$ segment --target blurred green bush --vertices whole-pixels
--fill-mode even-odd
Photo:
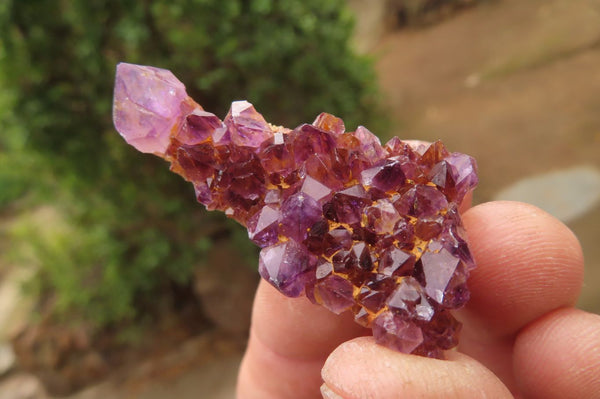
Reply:
[[[192,187],[170,173],[162,160],[140,154],[126,145],[113,128],[111,120],[112,94],[115,64],[120,61],[152,65],[172,70],[188,87],[188,93],[207,109],[224,116],[231,100],[248,99],[273,123],[293,126],[312,119],[323,110],[342,116],[352,130],[360,122],[375,131],[386,126],[378,111],[374,74],[369,60],[354,54],[348,44],[353,22],[343,0],[189,0],[155,1],[111,0],[35,1],[3,0],[0,7],[0,207],[20,210],[49,203],[60,216],[61,223],[32,219],[17,225],[12,231],[12,239],[27,244],[40,273],[35,285],[40,295],[53,297],[53,313],[100,327],[136,317],[136,309],[154,306],[156,299],[188,284],[194,267],[200,266],[213,238],[242,234],[220,215],[205,212],[194,201]],[[42,234],[38,223],[50,230]],[[69,228],[56,227],[64,222]]]

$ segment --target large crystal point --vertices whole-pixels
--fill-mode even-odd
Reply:
[[[196,108],[202,109],[187,96],[184,85],[168,70],[147,66],[142,66],[124,63],[119,63],[117,69],[114,97],[113,117],[115,126],[127,142],[142,152],[153,153],[163,156],[169,145],[171,134],[182,125],[183,119]]]
[[[336,313],[351,311],[357,323],[372,328],[377,342],[398,351],[441,358],[444,351],[457,345],[460,324],[449,311],[463,306],[470,296],[465,282],[474,264],[468,248],[458,209],[462,200],[477,184],[476,162],[467,155],[448,152],[441,142],[414,147],[395,137],[383,146],[375,135],[362,126],[348,133],[342,120],[327,113],[320,114],[312,124],[304,124],[293,130],[270,125],[248,101],[235,101],[224,121],[204,110],[187,95],[184,86],[168,70],[122,63],[117,66],[113,115],[116,128],[129,144],[143,152],[153,153],[171,162],[171,169],[193,184],[198,200],[210,210],[220,210],[247,227],[250,239],[262,248],[259,259],[259,271],[262,277],[286,296],[295,297],[305,293],[310,300]]]

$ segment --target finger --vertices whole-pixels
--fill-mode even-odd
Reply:
[[[332,350],[342,342],[369,332],[354,322],[351,313],[336,315],[324,308],[310,303],[305,297],[297,298],[286,298],[266,282],[261,281],[255,299],[249,344],[241,367],[238,382],[238,398],[308,398],[319,397],[320,371],[326,358]]]
[[[372,398],[385,399],[408,398],[499,398],[512,398],[511,394],[495,375],[476,361],[457,352],[449,352],[447,361],[398,353],[376,344],[372,337],[361,337],[345,343],[336,349],[327,360],[321,374],[326,387],[322,390],[328,393],[332,392],[345,399]]]
[[[527,398],[535,399],[540,398],[548,399],[559,398],[563,399],[574,398],[600,398],[600,316],[572,308],[556,310],[530,324],[517,338],[514,353],[514,364],[517,381],[520,389]]]
[[[579,295],[583,276],[583,261],[581,249],[575,236],[566,226],[545,212],[531,205],[513,202],[493,202],[474,207],[464,214],[463,219],[470,241],[470,247],[477,264],[469,280],[471,298],[466,307],[457,314],[464,324],[459,350],[477,359],[497,373],[509,386],[513,387],[511,351],[517,332],[530,322],[559,307],[572,306]]]

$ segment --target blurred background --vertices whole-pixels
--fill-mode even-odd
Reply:
[[[223,118],[232,100],[249,99],[270,122],[293,127],[325,111],[343,117],[349,130],[362,123],[385,141],[395,135],[406,139],[443,140],[450,150],[468,153],[478,159],[481,183],[475,194],[476,203],[504,198],[534,203],[564,221],[580,238],[586,259],[585,285],[578,307],[600,314],[600,70],[600,0],[237,0],[187,0],[157,1],[75,0],[70,2],[6,0],[0,3],[0,399],[65,397],[72,398],[232,398],[237,369],[245,343],[253,294],[257,283],[257,251],[239,226],[195,203],[192,188],[169,171],[163,160],[138,153],[124,143],[112,126],[111,113],[114,67],[120,60],[171,69],[198,103]]]

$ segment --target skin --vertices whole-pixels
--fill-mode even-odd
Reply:
[[[376,344],[368,331],[355,324],[349,314],[335,315],[303,298],[286,298],[264,281],[259,284],[255,300],[249,344],[238,377],[237,397],[241,399],[366,398],[388,399],[397,398],[600,398],[600,317],[574,308],[583,280],[583,256],[578,240],[566,226],[540,209],[517,202],[491,202],[474,207],[463,213],[463,221],[470,239],[470,247],[477,263],[469,281],[471,301],[455,315],[464,323],[459,349],[448,352],[446,361],[398,353]]]

